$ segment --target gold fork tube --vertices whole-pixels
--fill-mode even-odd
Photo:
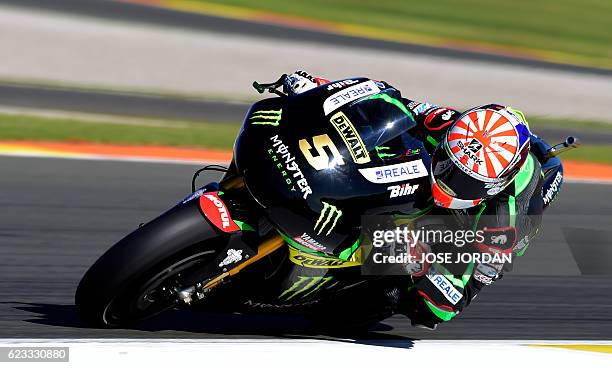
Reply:
[[[284,241],[280,235],[276,234],[274,236],[266,240],[259,245],[257,254],[242,263],[236,267],[231,269],[230,270],[219,275],[208,282],[203,288],[208,289],[215,287],[217,285],[227,277],[234,275],[239,272],[246,267],[251,264],[270,254],[281,247],[284,243]]]

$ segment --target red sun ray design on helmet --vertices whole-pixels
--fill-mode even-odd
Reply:
[[[497,178],[505,172],[512,162],[518,150],[519,141],[517,129],[508,118],[499,112],[491,109],[479,109],[467,113],[452,126],[447,134],[447,141],[448,147],[456,162],[464,167],[466,172],[490,178]]]

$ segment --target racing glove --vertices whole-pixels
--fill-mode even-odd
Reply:
[[[307,91],[324,84],[329,83],[329,80],[323,78],[315,77],[304,71],[299,70],[294,73],[287,76],[285,80],[284,87],[284,92],[291,96],[291,95],[295,95],[300,94]]]

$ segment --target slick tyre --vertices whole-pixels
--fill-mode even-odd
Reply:
[[[211,226],[201,213],[196,200],[175,207],[128,235],[113,246],[94,263],[84,276],[77,289],[75,299],[78,314],[82,321],[89,326],[109,328],[127,326],[151,317],[176,306],[177,300],[175,291],[181,287],[179,278],[191,270],[200,269],[214,259],[218,251],[228,240],[228,236]]]

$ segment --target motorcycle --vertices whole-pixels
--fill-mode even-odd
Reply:
[[[384,276],[366,277],[360,273],[363,257],[361,215],[400,212],[409,216],[420,216],[431,208],[429,177],[430,158],[422,141],[414,137],[412,130],[416,125],[414,117],[401,101],[401,92],[385,83],[365,78],[355,78],[336,81],[290,97],[279,90],[284,80],[283,76],[278,81],[268,84],[252,84],[261,94],[267,91],[278,95],[255,102],[248,111],[234,145],[234,156],[228,168],[213,165],[205,167],[194,174],[191,194],[163,214],[136,229],[113,246],[97,260],[85,274],[76,291],[75,300],[80,318],[89,325],[104,327],[128,326],[174,308],[215,306],[225,311],[247,311],[265,307],[278,311],[297,306],[301,308],[318,305],[317,313],[325,313],[335,295],[358,285],[366,288],[384,280]],[[277,287],[278,279],[295,267],[308,271],[276,294],[266,291]],[[221,180],[196,189],[196,179],[200,173],[209,170],[225,172]],[[269,298],[254,302],[263,294]],[[388,315],[380,314],[374,319],[381,319]]]

